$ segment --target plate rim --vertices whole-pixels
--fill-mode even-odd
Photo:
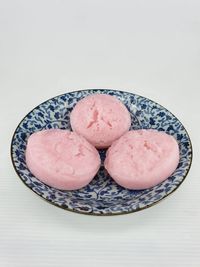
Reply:
[[[130,92],[115,89],[107,88],[87,88],[85,89],[80,89],[68,92],[63,93],[50,98],[42,102],[29,111],[20,121],[15,129],[13,134],[11,138],[10,148],[10,152],[11,160],[15,172],[25,186],[40,198],[49,203],[64,210],[66,210],[74,213],[87,215],[96,216],[109,216],[124,215],[133,213],[144,210],[158,204],[167,197],[168,197],[174,193],[181,185],[185,180],[191,168],[193,159],[193,147],[191,139],[189,134],[185,127],[179,119],[170,111],[162,105],[151,99],[141,95]],[[123,211],[115,213],[110,212],[106,213],[102,213],[86,212],[67,208],[67,207],[60,206],[50,200],[48,200],[40,195],[27,185],[23,179],[22,178],[15,165],[14,160],[13,154],[14,154],[13,150],[13,146],[14,138],[18,128],[24,119],[31,113],[39,106],[55,98],[60,97],[66,94],[72,93],[76,93],[85,91],[89,91],[87,90],[100,91],[113,91],[135,95],[139,97],[141,97],[151,101],[158,105],[170,113],[180,122],[188,137],[189,145],[189,146],[191,150],[191,157],[189,165],[185,174],[182,180],[177,187],[176,187],[169,193],[168,193],[162,198],[150,204],[143,207],[138,208],[134,210],[128,211]]]

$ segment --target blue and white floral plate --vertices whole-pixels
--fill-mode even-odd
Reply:
[[[163,107],[153,101],[141,96],[126,92],[102,89],[88,89],[90,90],[75,91],[58,96],[46,101],[35,108],[23,118],[13,135],[11,146],[11,156],[14,167],[18,175],[25,185],[48,202],[66,210],[87,214],[98,215],[113,215],[130,213],[147,208],[155,204],[176,190],[184,180],[190,168],[192,160],[192,147],[190,139],[187,132],[182,124],[173,114]],[[27,138],[34,132],[44,129],[55,128],[70,129],[70,122],[69,117],[70,113],[77,102],[84,97],[96,93],[101,93],[113,95],[123,102],[131,113],[132,121],[132,129],[151,128],[166,132],[172,135],[178,140],[180,151],[180,161],[177,170],[166,180],[160,184],[152,188],[144,190],[131,190],[125,189],[116,184],[104,169],[103,165],[103,161],[105,157],[105,151],[101,149],[100,153],[102,160],[102,165],[98,173],[89,185],[79,190],[71,191],[64,191],[53,188],[43,183],[31,174],[26,165],[25,158],[25,153]]]

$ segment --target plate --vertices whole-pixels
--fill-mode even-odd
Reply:
[[[190,168],[192,160],[192,145],[188,133],[182,124],[172,113],[162,106],[155,102],[147,98],[132,93],[115,90],[99,89],[89,89],[62,94],[46,101],[35,108],[24,117],[17,127],[14,133],[11,144],[11,156],[14,167],[18,175],[25,185],[38,195],[48,202],[66,210],[87,214],[98,215],[111,215],[124,214],[138,211],[150,207],[166,197],[178,188],[185,178]],[[25,153],[27,138],[33,133],[40,130],[54,128],[71,129],[69,116],[73,108],[80,99],[95,93],[102,93],[111,95],[116,97],[124,103],[130,112],[132,120],[131,129],[156,129],[167,133],[174,136],[178,140],[180,151],[180,162],[175,172],[166,180],[157,186],[144,190],[128,190],[116,184],[103,167],[103,163],[105,156],[105,150],[99,150],[102,163],[99,171],[90,184],[79,190],[70,191],[58,190],[43,183],[31,174],[26,165],[25,158]]]

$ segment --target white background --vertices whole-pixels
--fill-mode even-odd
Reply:
[[[20,0],[0,0],[0,162],[0,267],[33,267],[94,266],[179,267],[200,267],[200,177],[199,173],[200,141],[199,131],[200,127],[199,103],[200,95],[200,0],[131,0],[82,0],[36,0],[32,1]],[[9,148],[12,135],[18,123],[30,110],[41,102],[56,95],[70,91],[84,88],[113,88],[137,93],[155,100],[169,109],[182,121],[191,136],[194,152],[193,164],[187,179],[175,193],[156,206],[134,214],[111,217],[97,217],[76,214],[59,209],[42,200],[25,187],[15,173],[11,164]]]

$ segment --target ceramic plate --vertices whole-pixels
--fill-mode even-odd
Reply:
[[[89,90],[75,91],[58,96],[46,101],[35,108],[23,118],[13,135],[11,146],[11,156],[14,167],[18,175],[25,185],[48,202],[66,210],[87,214],[100,215],[111,215],[124,214],[141,210],[157,203],[177,189],[185,178],[189,170],[192,159],[192,148],[190,139],[187,132],[181,122],[170,112],[162,106],[147,98],[134,94],[115,90],[97,89],[91,89]],[[180,162],[175,172],[166,180],[160,184],[152,188],[144,190],[131,190],[125,189],[115,183],[105,170],[103,166],[103,161],[105,157],[105,150],[100,150],[100,154],[102,161],[101,168],[95,177],[89,185],[79,190],[71,191],[64,191],[53,188],[43,183],[31,174],[26,165],[25,158],[25,153],[27,138],[33,133],[40,130],[54,128],[71,129],[69,117],[71,111],[78,101],[84,97],[95,93],[102,93],[112,95],[116,97],[123,102],[131,113],[132,123],[131,129],[148,129],[150,128],[165,132],[172,135],[178,140],[180,151]]]

